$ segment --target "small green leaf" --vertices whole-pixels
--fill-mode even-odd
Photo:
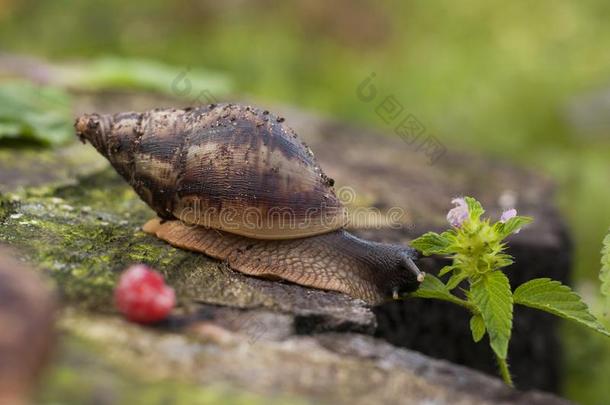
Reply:
[[[441,268],[441,269],[438,274],[439,276],[443,276],[448,273],[456,269],[458,267],[454,265],[448,265]]]
[[[420,251],[427,256],[433,254],[441,254],[448,253],[447,250],[451,243],[450,240],[436,233],[433,232],[429,232],[416,239],[411,242],[411,246]]]
[[[602,256],[601,259],[601,268],[599,278],[601,282],[601,286],[600,287],[602,295],[610,302],[610,233],[603,239],[603,247],[601,251]]]
[[[465,200],[467,204],[469,213],[469,217],[471,221],[475,221],[479,220],[483,213],[485,212],[481,204],[475,199],[471,197],[464,197]]]
[[[443,299],[447,297],[452,295],[440,279],[430,274],[426,274],[424,280],[416,291],[409,295],[424,298],[439,298]]]
[[[473,341],[478,342],[484,337],[486,331],[485,326],[484,320],[480,314],[476,314],[471,317],[470,322],[470,328],[472,333]]]
[[[452,290],[456,288],[460,283],[468,277],[468,273],[459,270],[454,272],[448,281],[446,285],[447,289],[451,291]]]
[[[430,274],[426,274],[424,281],[420,285],[418,289],[414,292],[409,294],[409,297],[422,298],[429,298],[438,299],[451,302],[456,304],[462,306],[472,309],[468,302],[452,294],[441,280]]]
[[[509,266],[510,265],[514,263],[512,256],[509,255],[504,253],[497,253],[495,257],[495,265],[497,269],[498,269]]]
[[[607,336],[610,336],[610,332],[589,312],[588,308],[579,295],[566,286],[557,281],[546,278],[537,278],[529,281],[519,286],[514,293],[514,299],[515,303],[548,312],[557,316],[574,321],[597,331]]]
[[[445,231],[440,234],[441,237],[447,240],[451,243],[455,242],[456,240],[457,235],[455,230],[454,229],[450,229],[450,230]]]
[[[532,222],[534,220],[530,217],[521,216],[517,216],[512,218],[505,222],[506,223],[498,222],[496,224],[496,228],[502,239],[506,238],[508,236],[524,226]]]
[[[484,274],[472,284],[469,295],[471,300],[477,307],[480,311],[487,331],[489,335],[491,347],[499,358],[506,359],[512,326],[513,302],[509,281],[505,274],[500,271],[494,271]]]

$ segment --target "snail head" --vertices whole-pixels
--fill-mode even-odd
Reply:
[[[401,283],[393,288],[391,292],[392,299],[397,299],[411,292],[415,291],[424,280],[425,276],[425,272],[421,271],[414,262],[418,257],[418,252],[410,248],[402,253],[399,263],[402,273],[403,271],[407,275]]]

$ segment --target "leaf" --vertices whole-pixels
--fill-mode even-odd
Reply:
[[[600,287],[602,295],[610,302],[610,233],[606,235],[603,241],[603,246],[601,252],[602,255],[601,260],[601,266],[599,278],[601,282],[601,286]]]
[[[476,305],[480,312],[490,339],[490,345],[499,358],[506,359],[512,326],[513,306],[513,300],[508,279],[504,273],[500,271],[493,271],[481,275],[479,279],[472,283],[469,296],[472,302]]]
[[[478,342],[484,337],[486,331],[485,326],[484,320],[480,314],[476,314],[471,317],[470,322],[470,328],[472,333],[473,341]]]
[[[448,281],[446,285],[447,289],[450,291],[454,289],[464,280],[469,276],[466,272],[457,270],[459,271],[455,271]]]
[[[562,284],[558,281],[552,280],[548,278],[537,278],[529,281],[519,286],[514,293],[514,299],[515,303],[548,312],[557,316],[574,321],[597,331],[607,336],[610,336],[610,332],[590,313],[586,304],[582,301],[581,297],[567,286]]]
[[[481,204],[475,199],[471,197],[464,197],[465,200],[467,204],[469,213],[469,217],[471,221],[478,221],[484,212],[485,212]]]
[[[34,141],[46,145],[56,145],[64,143],[73,138],[73,119],[71,111],[71,100],[68,94],[61,90],[56,88],[34,85],[28,82],[15,81],[0,84],[0,138]]]
[[[450,242],[454,242],[456,239],[456,235],[457,237],[456,231],[452,229],[444,231],[440,235],[441,237],[448,240]]]
[[[458,268],[457,266],[453,265],[448,265],[441,268],[441,269],[438,274],[439,276],[443,276],[448,273]]]
[[[532,222],[534,218],[522,216],[517,216],[510,219],[504,223],[500,222],[497,222],[495,227],[497,231],[500,235],[502,240],[508,236],[524,226]]]
[[[424,280],[416,291],[409,294],[409,297],[422,298],[429,298],[438,299],[451,302],[459,305],[469,307],[467,302],[452,294],[441,280],[430,274],[426,274]]]
[[[508,266],[514,263],[512,256],[509,255],[504,253],[497,253],[495,257],[495,265],[497,269],[503,268]]]
[[[226,75],[197,68],[179,68],[152,60],[111,57],[105,57],[80,65],[64,66],[60,71],[59,81],[71,88],[91,90],[116,89],[134,89],[154,91],[185,99],[192,104],[207,104],[216,102],[232,90],[232,83]]]
[[[420,251],[425,255],[428,256],[432,254],[441,254],[448,253],[447,248],[450,246],[451,242],[448,238],[433,232],[429,232],[425,234],[412,241],[411,242],[411,246]]]
[[[452,295],[441,280],[434,276],[430,274],[426,274],[424,280],[416,291],[410,294],[411,296],[415,296],[423,298],[438,298],[442,299]]]

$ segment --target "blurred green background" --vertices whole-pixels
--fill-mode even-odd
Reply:
[[[152,65],[151,80],[141,85],[148,88],[169,64],[177,69],[204,69],[221,73],[215,81],[221,95],[231,83],[234,92],[263,102],[291,104],[350,121],[388,129],[370,106],[356,98],[356,86],[373,71],[378,89],[395,97],[450,149],[482,151],[494,157],[511,160],[539,170],[553,177],[558,185],[557,202],[567,218],[576,243],[575,285],[600,316],[606,316],[597,289],[601,242],[610,222],[610,2],[599,0],[578,1],[544,0],[535,2],[439,1],[377,1],[355,0],[286,2],[229,0],[200,2],[195,0],[77,1],[0,0],[0,51],[39,56],[55,61],[97,59],[105,57],[154,60],[166,65]],[[606,378],[610,373],[610,343],[589,332],[565,326],[566,368],[565,396],[586,404],[606,404],[610,399]],[[108,59],[95,67],[103,71],[108,68]],[[169,79],[159,86],[170,88]],[[105,80],[123,80],[113,76]]]

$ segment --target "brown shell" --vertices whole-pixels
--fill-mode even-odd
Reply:
[[[141,113],[122,113],[114,115],[86,115],[77,120],[76,128],[79,136],[91,142],[132,186],[141,198],[164,219],[178,218],[187,223],[200,225],[258,239],[291,239],[330,232],[345,226],[346,214],[332,187],[333,183],[320,169],[310,149],[299,140],[295,132],[284,124],[282,119],[253,107],[230,104],[223,104],[183,110],[177,109],[157,110]]]

